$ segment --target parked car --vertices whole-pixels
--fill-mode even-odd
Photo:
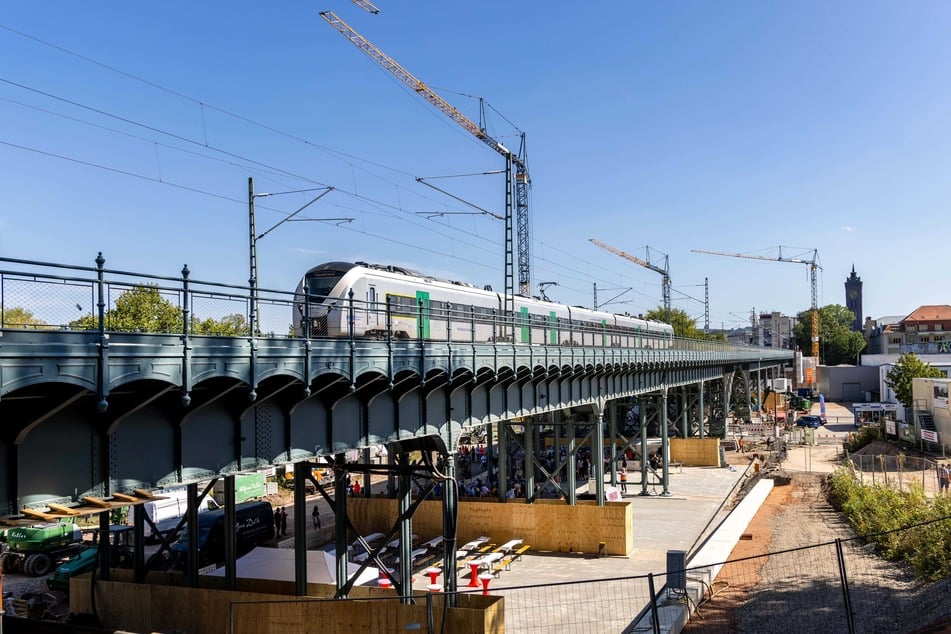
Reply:
[[[821,417],[816,415],[807,415],[799,417],[795,424],[798,427],[810,427],[815,429],[825,424]]]

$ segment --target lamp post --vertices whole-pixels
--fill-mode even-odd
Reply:
[[[258,333],[258,322],[259,318],[258,301],[257,241],[264,237],[285,222],[294,221],[313,221],[352,222],[353,218],[295,218],[298,214],[335,188],[331,186],[271,193],[254,193],[253,178],[248,178],[249,236],[249,284],[251,305],[249,312],[249,324],[251,337]],[[310,192],[319,191],[320,193],[302,206],[260,234],[256,233],[255,204],[255,199],[279,195]]]

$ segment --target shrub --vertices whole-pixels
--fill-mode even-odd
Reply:
[[[861,536],[875,545],[886,559],[906,561],[913,566],[917,578],[927,581],[937,580],[951,574],[951,498],[928,499],[920,485],[914,485],[907,491],[898,491],[890,487],[878,485],[874,486],[862,485],[855,477],[850,465],[835,471],[829,482],[829,500],[833,507],[841,511]]]
[[[853,452],[857,451],[867,445],[877,441],[883,441],[884,437],[880,426],[864,426],[857,432],[850,435],[850,439],[845,443],[848,451]]]

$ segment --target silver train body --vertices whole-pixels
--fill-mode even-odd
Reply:
[[[618,314],[596,311],[520,296],[514,298],[514,315],[504,316],[502,294],[463,283],[435,279],[407,269],[363,263],[330,262],[312,268],[304,276],[296,290],[293,320],[295,336],[304,336],[306,326],[312,337],[350,337],[369,338],[421,339],[437,341],[486,342],[511,342],[533,344],[657,348],[671,348],[673,332],[671,325]]]

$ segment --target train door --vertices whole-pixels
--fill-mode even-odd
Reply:
[[[381,319],[376,288],[372,285],[368,285],[366,304],[366,322],[368,331],[373,331],[378,330],[383,321]]]

